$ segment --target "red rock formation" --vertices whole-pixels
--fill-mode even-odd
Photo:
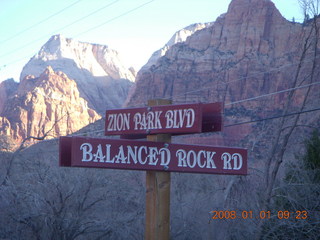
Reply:
[[[15,80],[11,79],[9,79],[0,83],[0,116],[6,104],[8,97],[14,93],[17,89],[18,85],[19,84],[13,81]]]
[[[302,24],[294,24],[284,19],[271,1],[267,0],[233,0],[230,5],[227,13],[219,17],[212,26],[196,32],[188,38],[185,43],[179,43],[171,47],[161,59],[147,70],[143,70],[138,73],[135,89],[130,94],[128,106],[145,104],[147,99],[154,98],[172,97],[176,102],[213,101],[222,101],[226,103],[288,88],[293,78],[293,73],[296,68],[301,52],[301,46],[303,42],[303,35],[306,30]],[[280,103],[283,96],[275,95],[272,105]]]
[[[273,3],[269,0],[232,0],[227,13],[222,15],[210,26],[196,32],[188,38],[186,42],[173,45],[155,64],[146,69],[142,69],[138,74],[135,87],[131,92],[127,101],[127,106],[138,106],[145,105],[148,99],[157,98],[172,98],[174,103],[207,102],[213,102],[220,101],[225,103],[225,125],[229,125],[235,122],[247,121],[274,116],[282,112],[289,92],[254,99],[237,104],[233,102],[245,99],[252,98],[292,88],[305,41],[311,27],[305,24],[292,23],[283,18]],[[245,138],[251,131],[251,125],[230,127],[225,129],[221,144],[230,145],[234,140],[238,141]],[[310,82],[310,73],[313,48],[310,48],[303,62],[299,76],[298,84],[302,85]],[[292,103],[292,111],[301,104],[306,88],[296,91]],[[217,136],[208,141],[209,145],[217,140]],[[320,75],[318,67],[314,76]],[[199,140],[189,139],[189,142],[196,142]],[[247,129],[246,134],[241,130]],[[313,90],[314,97],[317,91]]]
[[[8,136],[12,138],[18,144],[24,139],[31,136],[36,137],[42,137],[47,133],[51,138],[72,133],[93,122],[101,118],[95,111],[89,108],[87,103],[84,99],[80,97],[76,82],[70,79],[63,72],[54,72],[50,66],[38,77],[28,75],[21,81],[15,94],[8,98],[0,118],[0,134]]]

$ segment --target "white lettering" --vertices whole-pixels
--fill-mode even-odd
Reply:
[[[127,156],[126,158],[125,156],[123,147],[122,144],[119,148],[119,152],[118,153],[115,157],[116,158],[115,163],[119,163],[121,159],[121,163],[124,164],[126,163]]]
[[[154,119],[155,115],[154,117],[154,112],[149,112],[148,111],[147,116],[148,129],[154,129],[154,125],[153,123]]]
[[[181,129],[183,127],[185,116],[185,114],[187,110],[185,108],[183,112],[181,111],[183,110],[179,110],[179,121],[178,125]]]
[[[145,113],[141,114],[142,113],[136,113],[133,118],[135,127],[134,129],[136,130],[140,129],[141,130],[146,130],[147,128],[147,124],[146,115]]]
[[[110,144],[106,144],[106,163],[114,163],[114,158],[110,159],[110,151],[111,145]]]
[[[134,146],[134,151],[133,151],[131,146],[127,146],[128,152],[128,159],[127,163],[130,164],[130,156],[135,164],[138,162],[137,159],[137,146]]]
[[[123,130],[129,130],[130,128],[129,121],[130,123],[130,113],[126,113],[128,114],[125,114],[123,118],[124,122],[123,124],[124,126]]]
[[[160,116],[162,112],[163,111],[156,111],[155,114],[156,112],[155,117],[155,129],[162,129],[162,126],[160,120]]]
[[[116,117],[116,130],[122,130],[124,125],[122,124],[124,123],[123,116],[122,114],[117,114]]]
[[[178,167],[187,167],[186,161],[186,157],[187,155],[185,150],[181,149],[179,149],[178,151],[177,149],[176,155],[178,158]]]
[[[242,165],[242,156],[238,153],[236,153],[232,155],[232,158],[234,162],[234,166],[233,168],[234,170],[238,170],[241,169]]]
[[[201,164],[201,154],[203,154],[205,158],[206,154],[207,153],[203,150],[202,150],[198,152],[197,157],[197,163],[200,168],[204,168],[206,164],[206,161],[203,162],[203,164]]]
[[[136,113],[134,116],[133,120],[134,122],[134,130],[138,130],[138,125],[141,121],[141,114],[140,113]]]
[[[165,115],[166,119],[166,128],[172,128],[173,126],[173,112],[174,111],[170,110],[168,111],[167,111]]]
[[[107,131],[116,131],[129,130],[130,128],[129,121],[130,123],[130,113],[124,114],[126,113],[120,113],[118,114],[109,114],[108,117],[108,122]]]
[[[108,117],[108,124],[107,131],[113,131],[114,130],[112,126],[115,124],[113,124],[114,118],[114,114],[109,114]]]
[[[159,151],[159,152],[161,156],[161,161],[160,165],[165,166],[169,165],[169,164],[171,160],[171,154],[169,150],[170,149],[165,148],[161,148]]]
[[[190,150],[187,155],[187,163],[190,168],[194,168],[197,162],[196,154],[195,151],[191,150]],[[191,164],[191,155],[193,155],[193,164]]]
[[[206,152],[207,156],[207,164],[206,168],[212,168],[216,168],[216,166],[214,162],[213,158],[216,153],[217,152],[212,152],[208,151]],[[210,166],[211,164],[211,167]]]
[[[83,152],[83,156],[81,161],[86,162],[92,161],[93,157],[92,152],[92,145],[89,143],[84,143],[80,146],[80,150],[84,151]]]
[[[186,110],[186,112],[185,112],[187,116],[187,120],[186,127],[189,128],[193,126],[194,124],[195,118],[195,114],[194,110],[190,108],[191,109]]]
[[[231,161],[232,157],[231,159],[231,154],[226,152],[224,153],[223,153],[221,157],[224,162],[224,166],[223,169],[232,169],[231,165]]]
[[[158,161],[158,157],[157,159],[156,154],[160,154],[159,153],[156,147],[149,147],[149,156],[148,154],[149,161],[149,165],[154,165],[154,167],[157,163]]]
[[[97,152],[94,154],[92,155],[95,157],[93,161],[94,162],[98,162],[99,159],[99,162],[104,162],[104,160],[105,156],[103,155],[102,150],[101,144],[99,144],[97,148]]]
[[[95,148],[89,143],[84,143],[79,147],[82,152],[82,160],[80,161],[87,162],[104,163],[127,164],[137,164],[155,166],[169,166],[171,159],[171,153],[168,147],[158,148],[156,147],[138,146],[118,145],[117,149],[111,144],[106,144],[104,150],[102,145],[98,144]],[[197,159],[197,157],[188,154],[195,159],[190,159],[188,164],[192,166],[196,163],[202,161]],[[184,165],[188,166],[186,165],[186,153],[182,154],[183,161],[180,158],[179,162],[184,161]],[[177,157],[179,154],[177,152]],[[201,155],[199,152],[199,156]]]
[[[166,119],[166,128],[182,128],[184,127],[189,128],[193,126],[195,121],[195,112],[193,109],[189,108],[189,109],[169,110],[167,111],[165,115]]]
[[[142,150],[144,150],[144,151],[147,155],[147,147],[145,146],[143,146],[139,148],[138,151],[138,159],[139,163],[144,165],[147,161],[147,157],[144,158],[144,162],[142,159]]]
[[[174,118],[173,123],[174,121],[173,128],[179,128],[177,116],[177,112],[182,110],[174,110],[174,115],[173,120]]]

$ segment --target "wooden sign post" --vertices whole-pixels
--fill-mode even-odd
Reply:
[[[146,207],[145,214],[146,212],[145,223],[145,240],[169,240],[170,236],[170,187],[171,179],[170,172],[150,171],[146,171]],[[158,134],[156,135],[148,135],[147,138],[148,141],[159,142],[171,143],[171,134]],[[154,99],[156,100],[148,100],[148,106],[150,107],[160,105],[167,105],[173,103],[169,100]]]
[[[247,175],[247,149],[196,145],[176,144],[171,143],[171,134],[185,134],[218,131],[222,130],[222,103],[171,105],[171,100],[157,99],[148,100],[148,108],[139,108],[110,110],[106,112],[105,135],[120,135],[122,139],[89,138],[83,137],[60,137],[59,148],[59,165],[66,167],[90,167],[146,171],[146,195],[145,240],[170,240],[170,172],[185,172],[194,173],[217,174]],[[147,141],[126,140],[122,138],[138,138],[147,136]]]

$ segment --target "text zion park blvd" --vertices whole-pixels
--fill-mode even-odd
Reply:
[[[73,167],[90,167],[135,170],[146,170],[146,214],[145,239],[169,239],[170,219],[170,172],[182,172],[216,174],[226,174],[247,175],[247,149],[207,146],[176,144],[171,143],[171,135],[222,131],[222,113],[223,107],[221,103],[172,105],[165,105],[172,103],[168,100],[156,99],[148,102],[149,107],[141,108],[106,110],[105,135],[120,135],[124,140],[75,137],[60,137],[59,148],[59,158],[60,166]],[[126,140],[132,138],[145,138],[149,141]]]
[[[122,112],[111,110],[107,112],[106,121],[106,134],[122,131],[126,131],[131,132],[131,131],[148,130],[176,129],[183,128],[191,128],[195,126],[196,114],[199,114],[199,108],[198,106],[195,108],[173,109],[169,109],[165,111],[160,111],[154,110],[150,107],[146,108],[135,109],[131,109],[131,111],[126,112],[120,111]],[[136,111],[133,114],[132,110]]]
[[[195,110],[191,108],[187,109],[181,109],[169,110],[164,113],[163,111],[156,111],[140,112],[136,112],[132,117],[130,112],[128,113],[116,113],[107,115],[108,121],[106,131],[122,131],[131,130],[130,122],[133,122],[133,130],[161,129],[184,128],[190,128],[194,126],[195,122]],[[162,124],[161,118],[165,118],[165,125]]]
[[[105,135],[131,135],[142,134],[146,135],[151,134],[166,133],[175,134],[198,133],[204,132],[221,131],[222,115],[222,103],[212,103],[210,104],[185,104],[179,105],[151,106],[143,108],[120,109],[112,110],[107,110],[106,112]]]

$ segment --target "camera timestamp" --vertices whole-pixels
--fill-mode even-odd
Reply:
[[[211,215],[211,219],[215,220],[230,219],[269,219],[273,218],[282,219],[289,219],[304,220],[308,218],[308,211],[304,210],[290,211],[285,210],[281,211],[263,211],[255,212],[251,210],[236,211],[234,210],[214,210],[209,212]]]

